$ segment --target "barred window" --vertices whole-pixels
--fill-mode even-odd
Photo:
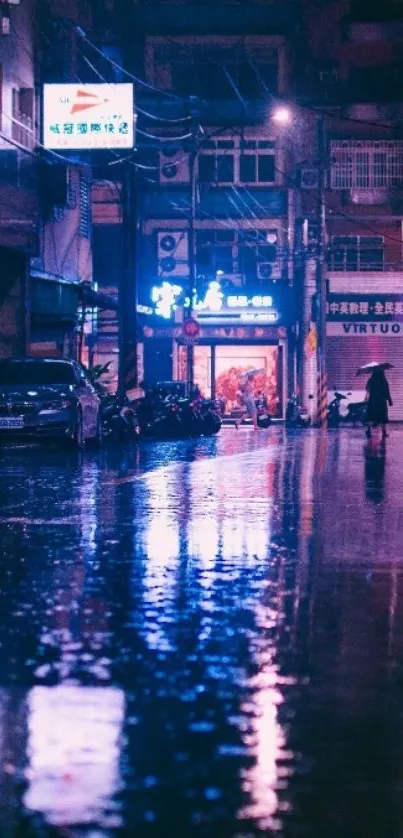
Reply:
[[[332,236],[328,257],[328,266],[330,270],[340,272],[378,271],[382,271],[384,267],[384,240],[382,236]]]
[[[234,100],[234,86],[245,99],[260,99],[269,93],[276,95],[278,83],[278,48],[268,46],[260,47],[255,45],[250,50],[238,40],[235,44],[190,44],[182,43],[178,40],[165,44],[158,44],[155,48],[155,65],[159,78],[165,81],[164,87],[168,86],[185,96],[193,95],[206,100]]]
[[[251,229],[241,230],[222,229],[200,230],[196,232],[196,255],[197,269],[200,274],[213,277],[217,271],[223,271],[226,275],[241,274],[247,280],[256,280],[259,265],[273,265],[278,262],[280,255],[277,229],[272,228],[268,230],[255,230]]]
[[[331,189],[351,189],[394,188],[403,186],[403,141],[331,141]]]
[[[80,222],[79,227],[80,235],[86,238],[91,238],[91,211],[90,188],[89,178],[82,176],[80,178]]]
[[[229,183],[239,185],[260,185],[271,184],[276,181],[275,141],[267,140],[238,140],[230,140],[206,141],[198,156],[198,170],[200,182],[205,183],[215,182],[220,183]]]

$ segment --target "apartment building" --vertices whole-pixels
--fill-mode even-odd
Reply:
[[[204,393],[224,399],[229,413],[235,405],[239,377],[251,366],[261,371],[257,384],[268,393],[273,410],[283,414],[289,380],[295,369],[294,250],[294,196],[287,177],[288,159],[281,130],[271,119],[274,103],[289,93],[294,17],[293,6],[255,3],[241,4],[166,4],[153,15],[154,3],[141,10],[144,33],[144,72],[147,83],[166,93],[143,109],[154,114],[145,125],[145,133],[157,138],[142,161],[150,167],[148,176],[142,180],[139,278],[139,303],[150,306],[163,317],[143,330],[145,374],[153,379],[186,379],[186,351],[181,322],[184,300],[193,292],[189,285],[196,278],[194,315],[200,326],[200,335],[194,350],[194,377]]]
[[[401,77],[401,52],[403,32],[399,4],[392,2],[377,4],[337,1],[329,3],[305,3],[304,29],[307,53],[298,78],[298,98],[310,123],[314,126],[319,112],[324,115],[327,135],[326,164],[327,171],[326,204],[328,298],[327,303],[327,360],[329,388],[351,391],[354,397],[362,395],[366,382],[354,376],[358,367],[371,360],[389,361],[396,366],[389,375],[395,402],[390,414],[393,419],[403,419],[403,282],[402,275],[403,151]],[[317,192],[306,188],[302,193],[305,216],[314,220],[317,209]],[[310,159],[314,172],[318,162],[318,148]]]
[[[29,1],[25,4],[2,8],[0,44],[0,270],[1,274],[0,295],[0,355],[14,354],[25,350],[28,338],[27,302],[28,298],[28,255],[36,250],[38,210],[37,168],[32,156],[35,91],[33,56],[28,47],[33,41],[33,4]]]
[[[70,15],[76,21],[86,19],[83,3],[79,9],[70,4],[67,11],[54,0],[50,3],[36,4],[30,0],[4,7],[1,15],[2,26],[0,40],[0,258],[1,277],[0,292],[0,354],[5,356],[29,352],[41,354],[58,354],[75,350],[79,283],[92,281],[90,169],[69,162],[68,158],[44,150],[42,146],[42,85],[46,82],[57,82],[73,80],[77,64],[73,38],[65,19]]]

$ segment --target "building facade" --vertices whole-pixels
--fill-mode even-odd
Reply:
[[[319,113],[324,115],[327,137],[326,160],[326,209],[328,297],[327,304],[327,362],[329,391],[336,389],[352,392],[351,399],[362,398],[366,379],[357,379],[355,374],[359,366],[372,360],[389,361],[395,365],[389,377],[395,401],[390,414],[393,419],[403,419],[403,341],[402,318],[403,287],[402,270],[403,165],[402,101],[400,83],[402,36],[399,5],[392,2],[376,6],[353,1],[349,2],[305,3],[304,36],[307,55],[298,77],[297,98],[304,107],[304,118],[309,124],[312,138]],[[318,195],[314,188],[301,190],[304,217],[314,222],[317,208]],[[318,148],[310,158],[306,148],[316,148],[312,141],[300,149],[301,160],[308,159],[314,171],[320,162]],[[312,293],[307,259],[306,287],[308,296]],[[305,308],[305,331],[309,328],[310,304]]]
[[[0,355],[7,356],[25,353],[44,354],[61,354],[65,352],[76,352],[79,298],[78,286],[83,282],[92,283],[90,170],[44,149],[41,142],[41,107],[43,83],[73,80],[77,64],[66,18],[70,14],[76,22],[83,19],[83,4],[75,10],[70,3],[68,12],[54,1],[48,4],[28,1],[3,7],[0,46],[0,95],[1,113],[0,136]]]
[[[194,351],[194,377],[204,394],[222,399],[229,413],[236,405],[236,394],[242,374],[250,368],[258,369],[257,387],[266,391],[273,411],[283,416],[287,394],[295,376],[294,238],[295,234],[293,190],[288,180],[288,151],[281,130],[272,119],[273,104],[290,93],[293,26],[290,3],[287,16],[278,17],[278,6],[257,4],[237,4],[235,17],[228,13],[228,4],[199,8],[187,3],[185,22],[182,6],[172,4],[163,21],[144,12],[144,69],[146,81],[166,94],[159,99],[159,118],[146,121],[144,135],[153,138],[143,162],[149,166],[149,176],[142,184],[139,275],[139,301],[145,306],[154,305],[166,322],[145,324],[142,335],[145,375],[150,379],[186,379],[186,347],[181,323],[186,298],[193,295],[193,314],[201,329]],[[155,116],[155,98],[148,106]]]
[[[1,15],[0,60],[0,103],[1,107],[0,128],[0,270],[1,274],[0,307],[0,356],[24,352],[29,339],[29,256],[36,252],[39,204],[38,199],[38,167],[34,156],[35,92],[35,73],[33,53],[28,46],[33,44],[33,2],[11,7],[5,6]]]

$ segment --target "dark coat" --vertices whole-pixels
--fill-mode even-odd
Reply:
[[[379,370],[375,370],[368,381],[366,389],[368,396],[368,412],[367,416],[368,422],[375,425],[386,424],[388,421],[388,405],[392,406],[392,401],[388,382],[383,371]]]

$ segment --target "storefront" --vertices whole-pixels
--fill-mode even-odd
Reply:
[[[371,361],[387,361],[395,365],[388,374],[393,400],[390,416],[392,420],[403,420],[403,295],[339,295],[331,294],[328,299],[327,324],[327,363],[329,391],[339,389],[343,392],[351,392],[353,400],[364,397],[366,378],[356,378],[356,372],[359,367]]]
[[[290,333],[288,327],[292,319],[291,288],[280,290],[275,301],[270,295],[255,294],[250,296],[244,294],[212,297],[196,309],[194,316],[200,327],[200,333],[194,347],[194,380],[206,396],[220,399],[227,415],[234,413],[239,405],[239,391],[243,375],[250,370],[255,370],[254,383],[256,394],[260,393],[266,397],[272,415],[283,417],[287,398],[287,384],[291,368],[291,378],[293,374],[293,348],[290,352]],[[144,337],[154,341],[172,337],[172,377],[177,380],[186,380],[186,343],[181,324],[159,328],[147,328]]]

